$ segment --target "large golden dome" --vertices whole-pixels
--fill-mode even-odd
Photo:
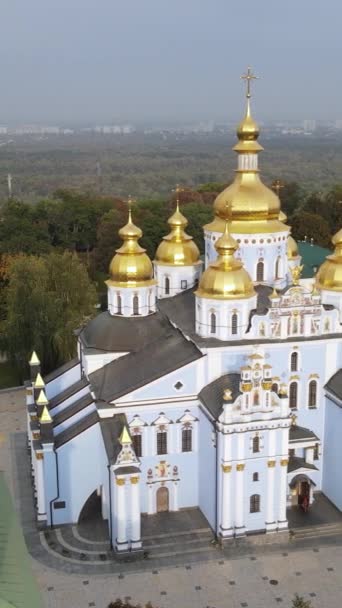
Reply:
[[[298,246],[294,238],[290,235],[289,234],[287,241],[287,255],[288,259],[293,259],[298,258],[299,254],[298,250]]]
[[[320,289],[342,292],[342,228],[332,237],[332,242],[335,247],[333,254],[329,255],[319,269],[316,276],[316,286]]]
[[[239,248],[236,242],[229,233],[228,228],[228,222],[226,222],[224,234],[216,241],[215,247],[218,254],[217,260],[211,264],[202,275],[196,295],[200,297],[211,299],[220,299],[225,300],[247,298],[254,296],[255,294],[253,283],[248,273],[243,267],[242,262],[234,257],[234,253]]]
[[[162,265],[183,266],[189,266],[199,263],[199,258],[200,254],[197,246],[190,235],[186,234],[185,229],[188,224],[187,220],[179,209],[179,203],[177,202],[176,210],[168,221],[171,231],[168,235],[164,237],[156,252],[155,261]]]
[[[151,261],[146,252],[146,250],[141,247],[138,242],[142,235],[142,231],[133,223],[131,215],[131,209],[129,209],[128,223],[119,230],[119,234],[123,241],[122,246],[117,250],[109,266],[110,279],[106,281],[107,285],[123,287],[134,287],[143,286],[156,283],[153,279],[153,269]]]
[[[233,183],[218,195],[214,203],[215,220],[204,227],[208,231],[223,232],[225,220],[229,220],[232,234],[268,233],[283,232],[290,229],[283,222],[286,216],[281,213],[280,200],[276,193],[261,181],[258,168],[258,153],[264,148],[258,143],[259,127],[252,117],[250,105],[250,93],[248,87],[247,100],[247,108],[245,116],[237,128],[238,143],[233,148],[238,154],[238,167]]]

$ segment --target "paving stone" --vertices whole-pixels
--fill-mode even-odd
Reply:
[[[301,576],[302,574],[302,572],[297,572],[299,571],[295,572],[296,577],[297,576]]]
[[[319,550],[318,548],[317,548],[313,548],[313,552],[317,552],[318,554]]]
[[[167,592],[166,591],[162,591],[161,590],[160,595],[165,596],[167,595]]]
[[[91,602],[87,605],[90,607],[95,607],[96,606],[95,602]]]
[[[89,585],[89,580],[84,580],[83,583],[83,585]]]
[[[263,576],[262,579],[262,580],[267,581],[268,581],[268,577],[267,576]]]
[[[334,571],[334,568],[333,567],[329,567],[328,566],[327,571],[330,571],[328,572]]]
[[[55,589],[53,588],[55,587],[51,586],[47,588],[48,591],[52,591]]]
[[[195,586],[195,590],[198,591],[202,589],[201,586]]]
[[[219,566],[220,565],[224,565],[225,561],[224,563],[224,560],[220,560],[222,561],[218,561]]]
[[[252,561],[256,561],[257,558],[255,556],[251,556],[250,559]]]
[[[240,604],[242,608],[247,608],[248,607],[248,603],[247,602],[243,602]]]
[[[312,597],[316,597],[316,593],[312,592],[308,594],[310,595],[308,596]]]
[[[124,579],[125,578],[125,574],[124,576],[121,572],[121,574],[119,574],[118,579]]]
[[[272,585],[278,585],[278,580],[274,579],[272,579],[268,582]]]
[[[230,585],[234,585],[237,583],[233,580],[232,580],[230,581],[229,582]]]
[[[278,603],[280,603],[284,600],[280,597],[277,597],[275,598]]]
[[[193,568],[189,565],[186,565],[185,568],[186,570],[190,570]]]
[[[153,569],[152,574],[157,574],[160,572],[158,570],[154,570]]]
[[[289,553],[286,552],[282,553],[282,555],[283,557],[287,557],[289,555],[287,554]]]

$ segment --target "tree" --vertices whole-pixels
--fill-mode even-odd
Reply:
[[[1,324],[1,348],[7,352],[12,362],[24,373],[30,353],[35,349],[38,353],[45,373],[76,355],[76,342],[73,331],[95,312],[94,307],[97,299],[94,287],[90,281],[85,268],[79,261],[76,255],[67,251],[62,254],[54,253],[41,257],[22,255],[14,259],[9,269],[8,285],[6,289],[5,319]]]
[[[292,601],[292,608],[312,608],[312,606],[311,601],[307,600],[303,600],[305,599],[297,594],[295,594],[295,596],[293,600]]]
[[[329,225],[325,219],[321,216],[303,211],[299,211],[293,215],[289,222],[291,224],[293,237],[297,240],[304,240],[306,236],[309,239],[313,239],[314,244],[324,247],[329,247],[330,245],[331,233]]]
[[[304,193],[302,189],[297,182],[289,182],[284,184],[280,190],[279,195],[280,198],[282,211],[284,211],[288,215],[292,214],[301,207],[304,199]]]
[[[9,200],[3,205],[1,210],[0,233],[0,253],[7,253],[14,254],[18,253],[35,254],[47,253],[51,248],[51,243],[46,223],[34,207],[16,200]]]
[[[91,259],[92,265],[96,271],[108,273],[108,270],[110,262],[115,253],[115,251],[121,244],[121,240],[118,234],[118,232],[125,222],[123,215],[116,209],[112,209],[103,215],[99,222],[97,229],[97,242],[92,254]]]
[[[213,210],[209,207],[203,203],[188,203],[184,212],[189,222],[187,229],[188,234],[189,234],[193,237],[202,254],[204,251],[203,226],[208,223],[213,219]]]

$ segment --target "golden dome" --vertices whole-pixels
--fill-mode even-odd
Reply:
[[[197,246],[190,235],[186,234],[185,229],[188,224],[187,220],[179,210],[179,204],[177,200],[177,205],[176,210],[173,215],[169,218],[168,223],[171,229],[170,233],[164,237],[156,252],[155,261],[162,265],[183,266],[189,266],[199,263],[199,258],[200,254]]]
[[[218,195],[214,203],[214,214],[224,220],[229,219],[233,221],[279,220],[280,206],[280,201],[276,194],[269,188],[263,184],[257,171],[237,171],[233,183]]]
[[[122,245],[117,251],[111,262],[109,267],[110,279],[106,281],[107,285],[126,287],[134,287],[143,286],[156,283],[153,279],[153,269],[151,261],[146,252],[139,244],[138,240],[142,235],[142,231],[133,223],[131,215],[131,210],[129,207],[129,214],[127,224],[119,230],[119,234],[123,241]]]
[[[239,246],[229,233],[228,226],[228,222],[226,222],[224,234],[217,240],[215,247],[218,254],[218,259],[208,267],[202,275],[196,295],[200,297],[212,299],[235,299],[248,298],[255,295],[253,283],[248,273],[243,267],[242,262],[233,256]]]
[[[278,219],[280,219],[278,220],[285,223],[287,220],[288,219],[286,214],[281,210],[280,210]]]
[[[335,247],[333,254],[329,255],[318,270],[316,277],[316,284],[319,289],[322,289],[334,291],[342,291],[342,228],[332,237],[332,242]]]
[[[281,214],[279,196],[261,181],[258,168],[258,153],[264,148],[258,143],[259,129],[251,114],[250,97],[250,82],[254,77],[249,68],[247,74],[243,77],[247,82],[247,107],[245,116],[237,128],[238,143],[233,148],[238,154],[238,167],[233,183],[218,195],[214,203],[214,209],[215,217],[214,221],[206,225],[205,229],[209,231],[223,231],[221,221],[229,220],[232,234],[268,233],[283,232],[290,229],[283,223],[286,219],[285,214]]]
[[[297,244],[294,238],[290,235],[289,234],[287,241],[287,255],[288,259],[291,259],[298,258],[299,255],[298,248]]]

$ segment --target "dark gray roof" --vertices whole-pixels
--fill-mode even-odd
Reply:
[[[74,367],[79,364],[80,364],[78,357],[77,357],[73,359],[64,364],[44,377],[45,384],[47,384],[56,378],[60,376]]]
[[[53,426],[55,427],[57,426],[77,413],[81,411],[92,403],[93,403],[93,399],[92,394],[88,393],[65,408],[53,417]]]
[[[139,473],[141,472],[140,468],[133,466],[127,466],[123,467],[120,467],[116,469],[115,468],[114,474],[117,475],[122,475],[126,474]]]
[[[306,462],[304,458],[297,457],[292,455],[289,459],[288,468],[288,473],[289,473],[301,468],[307,469],[318,470],[316,466],[307,462]]]
[[[58,405],[87,386],[89,383],[86,377],[80,378],[80,380],[73,384],[50,400],[48,405],[48,409],[51,410]]]
[[[131,317],[111,316],[108,311],[100,314],[90,321],[84,329],[80,332],[79,336],[84,346],[88,349],[103,352],[129,352],[139,350],[149,344],[152,335],[154,340],[162,340],[169,330],[170,323],[165,316],[158,312],[145,317]]]
[[[317,440],[318,442],[318,437],[310,430],[304,427],[299,426],[295,425],[290,426],[289,437],[289,441],[291,442],[295,442],[305,440]]]
[[[78,421],[73,425],[55,437],[55,444],[56,448],[60,447],[77,436],[82,433],[95,424],[99,421],[99,417],[97,411],[93,411],[87,416]]]
[[[100,426],[109,463],[114,464],[121,449],[121,445],[119,439],[125,425],[128,429],[126,414],[117,414],[110,418],[106,418],[100,419]]]
[[[201,351],[190,341],[185,338],[180,331],[168,324],[168,331],[164,334],[163,339],[157,338],[152,334],[149,336],[150,342],[138,352],[134,352],[117,359],[89,375],[89,379],[99,401],[112,401],[188,364],[202,357]]]
[[[240,393],[239,387],[240,379],[240,374],[236,373],[230,373],[222,376],[205,387],[201,391],[199,394],[199,398],[212,415],[217,419],[222,409],[223,403],[223,398],[224,390],[228,388],[232,391],[232,404]]]
[[[330,393],[339,399],[342,400],[342,369],[340,369],[332,376],[326,384],[325,387]]]

